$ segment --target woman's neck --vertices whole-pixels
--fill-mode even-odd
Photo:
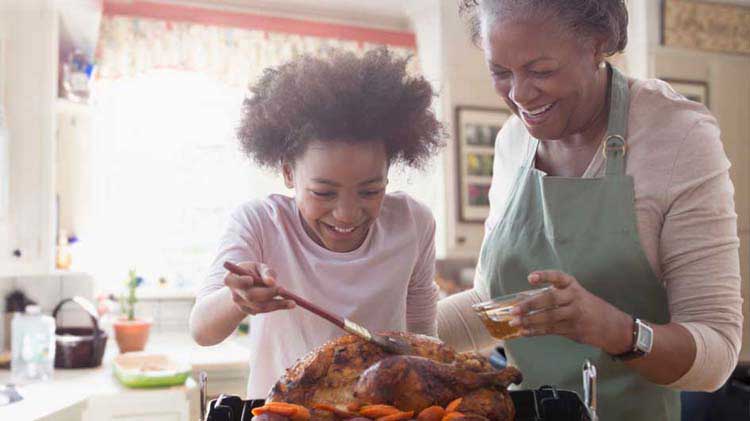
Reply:
[[[598,70],[600,76],[597,81],[596,93],[594,97],[596,102],[593,112],[587,122],[579,132],[559,139],[560,146],[566,147],[572,149],[585,149],[588,145],[600,143],[607,130],[610,104],[610,80],[613,76],[608,65],[604,68]]]
[[[595,98],[597,98],[594,110],[583,129],[577,133],[555,140],[542,141],[537,150],[536,161],[536,168],[545,171],[548,175],[578,177],[582,176],[598,149],[601,141],[606,133],[609,113],[609,89],[611,73],[606,68],[600,70],[601,74],[597,83]]]

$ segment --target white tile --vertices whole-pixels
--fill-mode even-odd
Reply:
[[[94,286],[93,279],[89,274],[83,273],[73,273],[69,274],[61,275],[62,289],[62,298],[71,298],[75,296],[80,296],[93,302],[94,298]]]
[[[189,327],[187,321],[166,321],[162,320],[158,325],[160,333],[189,333]]]
[[[159,307],[158,302],[154,301],[147,301],[141,300],[136,303],[135,308],[135,313],[136,317],[141,317],[152,318],[156,323],[159,318]]]
[[[0,314],[5,313],[5,299],[8,294],[14,290],[15,286],[15,278],[11,277],[7,277],[3,278],[0,278]]]
[[[193,300],[161,300],[159,305],[160,307],[160,320],[163,323],[178,324],[187,324],[193,305]]]
[[[19,277],[16,282],[16,286],[25,293],[28,297],[39,305],[45,313],[50,313],[61,299],[61,284],[59,275],[52,276],[41,276]]]
[[[0,278],[0,350],[3,350],[5,347],[6,337],[5,328],[5,299],[8,294],[13,291],[15,285],[14,278],[9,277],[5,278]],[[10,338],[7,338],[9,340],[6,342],[10,343]]]
[[[57,325],[63,327],[93,327],[93,323],[90,317],[86,312],[72,304],[69,303],[64,306],[57,315]]]

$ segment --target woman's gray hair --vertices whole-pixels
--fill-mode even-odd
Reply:
[[[472,41],[480,47],[482,32],[482,20],[488,18],[492,19],[519,18],[535,16],[548,16],[555,19],[573,34],[579,34],[590,37],[600,37],[605,41],[602,53],[607,57],[623,51],[627,44],[628,11],[625,0],[459,0],[459,14],[466,22]]]

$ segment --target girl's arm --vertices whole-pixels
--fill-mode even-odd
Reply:
[[[230,261],[234,263],[261,261],[262,255],[258,233],[260,229],[250,216],[253,204],[246,204],[234,211],[231,216],[227,227],[219,242],[218,252],[210,268],[207,276],[196,295],[196,302],[191,312],[189,320],[191,335],[198,344],[206,346],[217,344],[230,335],[248,314],[241,310],[234,302],[231,290],[224,284],[227,273],[223,266],[223,261]]]

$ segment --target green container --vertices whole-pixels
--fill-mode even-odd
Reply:
[[[137,352],[122,354],[115,358],[113,365],[113,371],[117,379],[123,384],[128,387],[135,388],[147,388],[175,386],[184,384],[191,372],[191,366],[184,364],[180,364],[173,361],[167,356],[162,354],[149,354]]]

